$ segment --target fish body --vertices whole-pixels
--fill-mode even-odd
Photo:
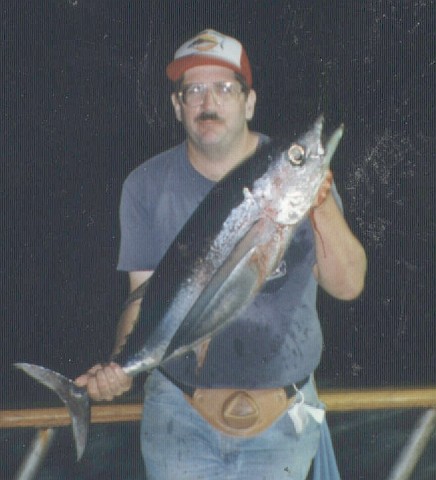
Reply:
[[[342,135],[342,125],[333,133],[325,147],[322,143],[323,118],[319,117],[308,131],[294,142],[273,141],[259,148],[255,154],[245,160],[213,187],[176,237],[155,270],[144,291],[139,318],[121,353],[114,359],[128,375],[135,376],[141,372],[151,370],[191,350],[201,349],[201,345],[240,315],[268,279],[275,274],[297,227],[307,215],[329,168],[330,161]],[[78,458],[82,455],[86,443],[88,398],[85,391],[61,375],[39,366],[21,363],[15,365],[59,394],[69,409],[73,422]]]
[[[122,352],[116,360],[130,374],[151,369],[193,348],[237,317],[250,302],[280,262],[296,228],[308,213],[328,169],[332,152],[326,151],[321,140],[323,121],[320,117],[313,127],[295,142],[272,142],[260,148],[255,154],[244,161],[214,187],[192,215],[175,239],[154,272],[143,296],[140,319]],[[336,136],[343,130],[339,129]]]

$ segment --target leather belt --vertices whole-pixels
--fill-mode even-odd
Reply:
[[[240,437],[248,437],[256,435],[268,428],[276,420],[291,407],[294,402],[297,391],[304,387],[309,380],[309,376],[297,383],[285,387],[265,389],[200,388],[182,384],[161,372],[183,392],[186,400],[211,426],[228,435]]]
[[[169,376],[164,370],[160,369],[159,370],[164,376],[181,390],[185,394],[193,398],[195,392],[198,387],[181,383]],[[301,390],[307,383],[310,379],[310,376],[307,376],[300,381],[283,387],[278,388],[284,390],[287,398],[293,397],[297,390]],[[218,390],[216,389],[210,389],[213,390]]]

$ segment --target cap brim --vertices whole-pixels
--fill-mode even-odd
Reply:
[[[248,87],[251,88],[252,84],[251,78],[246,78],[240,68],[235,65],[212,56],[202,55],[190,55],[173,61],[166,67],[166,72],[169,79],[174,82],[180,79],[187,70],[194,67],[204,65],[214,65],[226,67],[243,76],[246,81]]]

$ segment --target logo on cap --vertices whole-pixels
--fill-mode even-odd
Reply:
[[[202,32],[193,42],[189,44],[188,49],[191,48],[195,49],[201,52],[207,51],[213,49],[219,45],[223,50],[223,43],[224,39],[223,37],[219,40],[216,35],[211,34],[207,32]]]

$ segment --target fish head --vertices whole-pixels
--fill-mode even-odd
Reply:
[[[279,152],[278,157],[269,174],[269,189],[263,189],[263,195],[267,190],[269,194],[263,197],[268,197],[269,206],[265,209],[269,215],[276,222],[283,225],[295,225],[307,214],[313,203],[329,169],[332,157],[338,145],[343,133],[343,126],[338,127],[324,145],[322,138],[323,134],[324,117],[320,116],[311,128],[295,141],[288,144]]]

